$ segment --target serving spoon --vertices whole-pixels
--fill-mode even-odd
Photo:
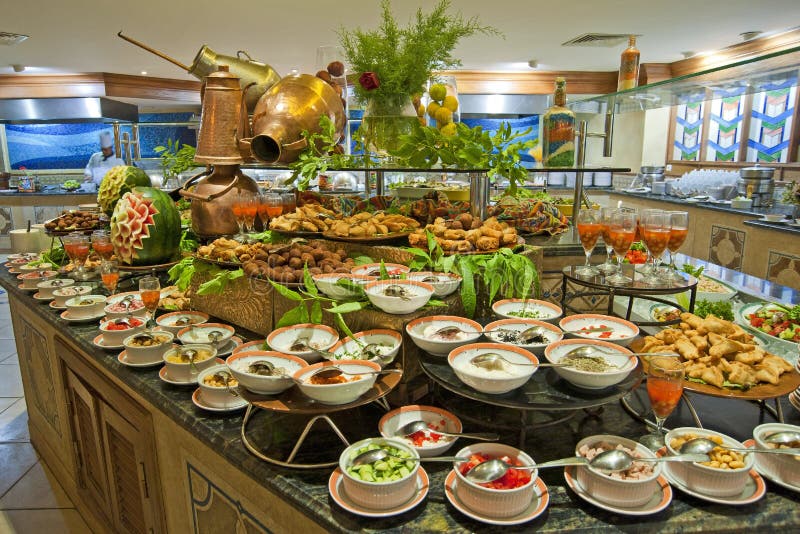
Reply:
[[[346,371],[336,366],[329,366],[320,369],[310,375],[311,377],[316,376],[325,379],[332,379],[342,375],[342,374],[351,375],[374,375],[390,373],[400,374],[404,373],[402,369],[384,369],[377,371],[370,370],[366,371],[352,372]]]
[[[483,441],[497,441],[501,437],[495,433],[453,433],[429,428],[426,422],[421,420],[416,420],[405,424],[396,430],[394,436],[401,436],[405,437],[420,431],[427,432],[431,432],[447,436],[456,437],[461,437]]]
[[[481,367],[488,370],[503,370],[503,362],[513,365],[522,366],[545,367],[568,367],[572,364],[564,363],[529,363],[513,362],[506,359],[501,355],[496,353],[482,353],[470,359],[470,363],[478,367]]]
[[[596,358],[598,357],[594,354],[598,352],[606,355],[637,356],[663,356],[678,357],[681,355],[677,353],[660,352],[652,353],[626,353],[614,351],[607,351],[598,347],[588,346],[580,346],[565,353],[564,357],[574,356],[575,357],[587,357]]]
[[[423,462],[462,462],[469,461],[469,457],[449,456],[414,458],[402,458],[391,455],[385,450],[380,448],[367,451],[356,456],[351,462],[351,466],[356,466],[370,464],[391,458],[402,461]]]
[[[720,445],[706,438],[696,438],[686,442],[680,447],[679,452],[688,454],[695,453],[701,453],[706,454],[717,447],[721,447],[727,450],[736,452],[749,453],[783,454],[792,455],[800,455],[800,448],[768,449],[754,449],[730,447],[724,445]]]
[[[493,459],[475,466],[465,474],[466,478],[477,483],[488,483],[503,477],[509,469],[529,470],[574,465],[587,465],[600,471],[607,473],[623,471],[631,467],[634,461],[639,461],[651,463],[681,461],[701,461],[709,459],[706,454],[686,454],[656,458],[635,458],[626,452],[618,449],[613,449],[599,454],[591,460],[576,456],[528,466],[512,466],[499,459]]]
[[[780,431],[769,435],[762,440],[767,443],[782,444],[796,442],[800,441],[800,432],[790,431]]]

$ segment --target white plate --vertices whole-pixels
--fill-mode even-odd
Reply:
[[[55,300],[54,300],[50,302],[49,306],[51,309],[58,310],[65,310],[68,308],[65,306],[57,306]]]
[[[55,297],[44,297],[40,295],[40,292],[36,292],[33,296],[34,299],[39,301],[46,302],[53,301]]]
[[[166,365],[159,370],[159,378],[164,382],[173,385],[181,386],[192,385],[197,385],[197,381],[196,379],[188,381],[177,381],[170,378],[168,374],[168,370]],[[216,364],[224,364],[225,362],[220,358],[216,358]]]
[[[759,302],[743,305],[745,306],[735,307],[734,312],[735,321],[749,331],[761,335],[764,339],[768,341],[768,344],[781,349],[779,352],[785,353],[793,357],[789,361],[797,361],[798,347],[798,343],[772,336],[752,326],[747,318],[748,315],[754,313],[763,306],[773,304],[768,302]]]
[[[655,514],[663,510],[670,505],[673,495],[672,489],[664,476],[659,476],[656,481],[658,486],[649,501],[643,505],[634,507],[619,507],[610,505],[597,500],[584,490],[578,481],[575,475],[576,466],[567,466],[564,471],[564,477],[569,487],[581,498],[587,502],[605,510],[623,515],[636,516],[642,516]]]
[[[202,399],[201,389],[199,387],[192,393],[192,401],[197,407],[207,411],[224,413],[222,412],[229,412],[239,410],[245,407],[248,403],[244,400],[240,400],[233,405],[226,408],[213,407],[205,404]]]
[[[763,479],[754,468],[749,471],[750,478],[747,481],[743,490],[740,495],[728,497],[720,497],[710,496],[690,489],[677,479],[671,472],[669,463],[665,463],[663,471],[664,475],[671,485],[685,493],[706,501],[726,505],[739,506],[753,503],[761,499],[766,494],[766,486]],[[661,457],[667,449],[663,448],[657,454]]]
[[[445,481],[445,494],[450,503],[461,513],[477,521],[488,524],[506,526],[522,524],[531,521],[543,513],[546,509],[549,503],[549,493],[546,486],[540,477],[534,481],[535,487],[535,491],[534,496],[529,507],[519,514],[515,516],[500,519],[488,517],[478,514],[465,506],[456,496],[455,489],[458,483],[455,471],[451,470],[448,475]]]
[[[101,334],[96,337],[92,341],[95,346],[102,349],[107,350],[117,350],[121,349],[125,346],[121,344],[119,345],[105,345],[103,334]]]
[[[31,287],[24,287],[24,283],[20,283],[18,286],[18,289],[25,291],[32,292],[30,291],[38,292],[39,288],[34,286],[35,287],[29,288]]]
[[[62,319],[71,323],[79,323],[95,321],[99,320],[105,316],[104,312],[91,316],[79,318],[75,318],[70,316],[69,310],[65,310],[59,315]]]
[[[429,478],[425,470],[420,466],[417,472],[417,491],[413,497],[408,501],[394,508],[380,511],[362,507],[350,500],[343,487],[342,482],[344,475],[339,467],[336,468],[329,478],[328,487],[329,492],[333,500],[343,509],[354,514],[365,517],[373,517],[378,518],[389,517],[401,514],[417,506],[427,495],[429,488]]]
[[[763,217],[759,219],[762,222],[766,222],[774,224],[788,224],[789,222],[786,218],[775,221],[776,220],[769,220]]]
[[[800,228],[800,224],[799,224],[795,222],[789,222],[788,225],[789,226],[797,228]]]
[[[149,362],[139,363],[132,363],[128,362],[127,357],[127,351],[123,350],[118,356],[117,358],[120,363],[129,367],[140,368],[151,367],[163,364],[163,358],[159,358],[158,360],[154,360]]]
[[[217,356],[227,356],[231,354],[238,347],[243,344],[243,339],[237,336],[233,336],[228,342],[220,347],[217,351]]]
[[[758,461],[764,456],[756,453],[755,458],[755,467],[758,472],[772,482],[787,489],[797,492],[800,492],[800,486],[789,484],[777,477],[773,473]],[[748,439],[742,443],[748,448],[755,448],[755,439]]]

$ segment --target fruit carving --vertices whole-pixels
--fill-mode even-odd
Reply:
[[[110,221],[111,238],[117,258],[123,263],[131,265],[154,265],[169,262],[178,250],[181,229],[179,213],[169,196],[161,190],[150,187],[136,187],[131,192],[127,192],[117,203]]]
[[[149,177],[143,170],[136,167],[120,165],[113,167],[105,174],[98,191],[97,197],[98,203],[103,211],[110,216],[113,212],[115,205],[122,196],[133,188],[139,186],[150,186],[151,182]]]

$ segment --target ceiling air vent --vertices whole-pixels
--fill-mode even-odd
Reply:
[[[562,43],[562,46],[582,46],[605,47],[611,47],[627,42],[630,34],[616,34],[594,33],[586,33]]]
[[[16,45],[27,39],[28,39],[29,35],[20,34],[5,32],[0,32],[0,45],[11,46]]]

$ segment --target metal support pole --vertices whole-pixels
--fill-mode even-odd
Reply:
[[[580,169],[585,166],[588,122],[584,120],[580,122],[578,135],[577,152],[577,165]],[[577,224],[579,212],[581,208],[581,204],[583,196],[583,171],[576,172],[573,201],[573,227]]]
[[[473,218],[478,218],[482,221],[486,219],[489,202],[489,186],[490,182],[488,176],[484,171],[479,173],[470,173],[470,211]]]
[[[385,179],[383,170],[377,170],[373,172],[377,173],[376,174],[376,196],[383,196],[385,193]]]

